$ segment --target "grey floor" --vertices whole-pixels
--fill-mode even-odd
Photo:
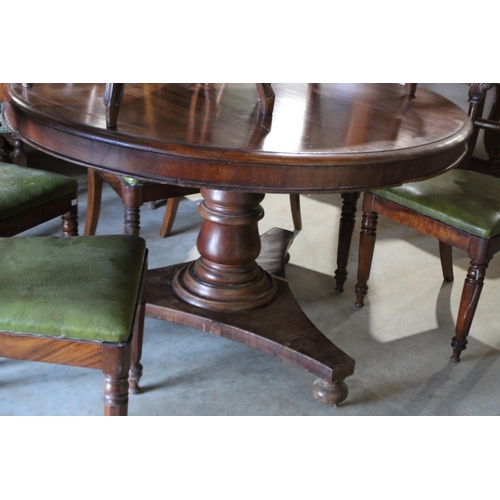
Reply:
[[[328,338],[356,360],[355,374],[346,380],[350,390],[348,398],[338,409],[317,402],[312,395],[311,386],[316,377],[302,370],[243,345],[189,328],[146,318],[143,356],[142,394],[130,396],[129,415],[296,415],[340,416],[499,415],[500,379],[500,310],[497,299],[500,292],[500,258],[492,261],[466,349],[459,364],[449,363],[451,339],[462,285],[468,265],[468,258],[458,250],[454,252],[455,284],[443,284],[437,254],[437,242],[381,218],[367,304],[362,310],[354,307],[354,297],[359,221],[356,226],[349,265],[350,272],[344,294],[335,293],[333,275],[336,265],[336,249],[341,200],[340,195],[301,196],[303,228],[293,244],[287,273],[292,290],[306,314]],[[103,379],[100,371],[0,359],[0,415],[101,415]],[[161,239],[158,233],[165,207],[142,211],[142,233],[148,242],[151,268],[192,260],[198,255],[195,244],[200,221],[197,211],[200,195],[192,195],[181,202],[171,238]],[[84,170],[29,150],[29,164],[76,176],[80,182],[80,226],[83,230],[86,208],[86,179]],[[292,228],[287,195],[267,195],[263,203],[266,215],[260,224],[261,233],[273,227]],[[122,204],[111,188],[105,188],[98,234],[122,233]],[[34,235],[60,235],[59,220],[54,220],[26,233]]]

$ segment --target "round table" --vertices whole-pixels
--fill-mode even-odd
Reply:
[[[116,129],[106,129],[106,110],[103,102],[104,84],[35,84],[28,89],[17,83],[5,87],[5,121],[17,136],[37,149],[81,165],[156,182],[201,188],[204,200],[198,208],[203,219],[197,242],[200,258],[193,262],[149,271],[146,293],[146,315],[190,326],[245,343],[301,367],[319,377],[313,385],[316,399],[336,405],[348,397],[344,379],[354,372],[354,361],[338,348],[311,323],[295,301],[285,278],[285,261],[294,234],[277,228],[260,237],[257,222],[264,216],[260,203],[266,193],[307,193],[360,192],[370,188],[387,187],[434,176],[457,165],[464,156],[472,126],[466,114],[448,100],[421,88],[412,96],[405,95],[405,87],[398,84],[273,84],[275,98],[273,114],[260,113],[256,84],[126,84]]]

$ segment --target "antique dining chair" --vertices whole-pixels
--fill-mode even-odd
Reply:
[[[96,233],[100,212],[102,193],[103,181],[110,185],[121,199],[124,207],[124,233],[138,236],[140,231],[140,210],[144,204],[161,200],[166,200],[166,208],[160,232],[162,238],[170,235],[180,201],[183,196],[200,192],[196,189],[164,184],[145,182],[139,179],[118,175],[89,168],[87,174],[88,185],[87,196],[87,211],[84,235],[92,235]]]
[[[351,192],[341,194],[342,202],[341,215],[339,225],[339,232],[337,248],[337,267],[334,273],[335,285],[335,291],[344,292],[344,285],[347,279],[348,274],[347,267],[349,258],[350,248],[356,220],[357,205],[361,194],[360,192]],[[406,83],[404,86],[404,94],[405,98],[410,98],[415,95],[417,84],[413,83]]]
[[[144,309],[142,302],[142,283],[146,267],[146,252],[144,239],[128,236],[79,237],[77,223],[77,181],[58,174],[0,162],[0,357],[37,361],[101,369],[105,376],[104,411],[106,415],[127,415],[128,377],[131,392],[137,392],[142,369],[140,362]],[[11,237],[61,215],[63,237]]]
[[[4,105],[3,101],[2,89],[3,84],[0,84],[0,162],[9,162],[26,167],[27,161],[26,154],[24,150],[24,145],[22,141],[12,133],[12,131],[5,125],[2,114]],[[11,143],[6,139],[5,135],[11,136]]]
[[[107,172],[88,169],[88,178],[87,214],[84,235],[95,235],[99,219],[102,194],[103,181],[110,185],[120,197],[124,206],[124,234],[139,235],[140,227],[140,209],[144,204],[166,199],[166,209],[160,231],[160,237],[166,237],[170,235],[180,201],[185,196],[198,193],[200,189],[148,182],[135,178],[117,175]],[[105,88],[104,103],[106,110],[106,126],[110,129],[116,129],[124,92],[124,84],[116,83],[108,83]],[[262,104],[262,113],[270,115],[273,109],[274,101],[274,94],[269,84],[257,84],[259,99]],[[290,197],[290,203],[294,228],[299,231],[302,227],[301,219],[299,195],[293,193]],[[193,89],[191,109],[196,109],[196,101],[202,96],[206,96],[207,90],[203,84],[196,84]],[[203,101],[205,106],[210,106],[218,101],[217,97]],[[202,134],[207,131],[203,127],[198,133]],[[190,128],[194,129],[194,118]],[[204,112],[208,116],[209,108]]]
[[[0,238],[0,253],[2,261],[0,268],[0,357],[98,369],[104,373],[104,415],[127,416],[129,385],[132,392],[137,392],[142,368],[139,360],[142,341],[144,310],[142,294],[147,259],[145,241],[141,238],[125,235],[87,237],[83,236],[65,237],[48,236]]]
[[[14,146],[7,149],[11,163],[0,162],[0,237],[13,236],[62,215],[62,236],[73,236],[78,234],[77,207],[77,195],[78,183],[75,179],[39,169],[26,167],[26,156],[23,149],[23,142],[14,137]],[[0,111],[0,127],[7,133],[11,132],[4,123],[3,116]],[[3,108],[3,102],[0,102],[0,108]]]
[[[0,237],[9,237],[20,233],[62,215],[62,236],[76,236],[78,232],[77,209],[77,192],[78,184],[76,179],[45,171],[6,163],[0,163]]]
[[[375,244],[377,220],[379,214],[439,240],[440,257],[444,280],[453,281],[452,246],[465,251],[471,261],[463,288],[452,346],[452,361],[459,362],[461,353],[466,347],[468,335],[484,282],[486,268],[493,255],[500,250],[500,179],[483,173],[459,168],[450,170],[439,176],[428,180],[406,184],[400,187],[366,192],[363,201],[363,216],[359,250],[358,282],[355,288],[357,306],[362,308],[368,289],[367,282],[369,278]],[[469,92],[469,115],[474,125],[474,131],[469,141],[467,154],[461,168],[470,160],[480,129],[500,130],[500,122],[482,118],[485,92],[492,84],[471,84]]]

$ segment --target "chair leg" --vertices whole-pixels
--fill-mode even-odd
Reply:
[[[295,230],[300,231],[302,228],[301,212],[300,205],[300,194],[290,194],[290,204],[293,222]]]
[[[143,371],[143,367],[141,363],[144,327],[145,309],[145,304],[143,303],[138,309],[135,329],[132,346],[132,355],[131,366],[129,372],[129,393],[136,394],[140,392],[139,382],[142,376]]]
[[[8,143],[6,139],[1,135],[0,136],[0,161],[3,162],[8,162],[10,161],[10,157],[8,154]]]
[[[62,219],[62,237],[73,236],[78,236],[78,216],[77,205],[75,204],[68,213],[63,214]]]
[[[442,270],[443,275],[443,279],[448,282],[452,282],[454,279],[453,269],[452,252],[452,246],[439,241],[439,251]]]
[[[102,369],[105,378],[104,391],[104,416],[127,416],[128,412],[128,376],[131,364],[131,342],[121,345],[102,345]]]
[[[87,202],[87,211],[84,236],[95,235],[96,230],[99,218],[101,204],[103,180],[99,174],[93,169],[89,168],[87,172],[88,185]]]
[[[358,307],[363,307],[364,303],[364,299],[368,291],[368,287],[367,282],[369,278],[372,262],[376,238],[376,230],[378,214],[374,212],[370,212],[368,213],[363,213],[362,226],[360,237],[359,250],[359,254],[358,273],[357,277],[358,281],[355,287],[356,299],[355,305]]]
[[[455,333],[451,345],[454,350],[450,361],[459,362],[461,352],[466,349],[467,339],[481,293],[484,282],[485,274],[489,260],[481,261],[476,261],[472,260],[465,280],[460,303],[456,325]]]
[[[164,238],[170,235],[171,231],[177,212],[179,204],[181,197],[175,197],[173,198],[168,198],[166,201],[166,208],[164,217],[160,231],[160,237]]]
[[[27,157],[24,151],[24,144],[17,136],[13,135],[14,142],[13,149],[10,153],[10,158],[13,164],[26,167],[27,165]]]
[[[124,206],[124,234],[136,236],[139,236],[140,228],[140,206]]]
[[[343,202],[339,231],[337,261],[337,268],[335,272],[336,290],[342,292],[348,274],[347,267],[352,237],[355,225],[355,220],[357,208],[357,203],[361,193],[355,192],[357,193],[345,193],[341,195]]]

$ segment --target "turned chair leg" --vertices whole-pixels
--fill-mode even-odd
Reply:
[[[292,194],[288,197],[290,198],[290,203],[292,218],[295,230],[300,231],[302,228],[301,210],[300,205],[300,194]]]
[[[164,238],[170,235],[171,231],[177,212],[181,197],[176,197],[172,198],[168,198],[166,202],[166,208],[164,217],[160,231],[160,237]]]
[[[439,251],[442,270],[443,275],[443,279],[448,282],[452,282],[454,279],[453,269],[452,250],[452,246],[439,241]]]
[[[348,274],[347,267],[351,243],[353,233],[355,225],[355,220],[357,208],[357,203],[361,193],[345,193],[341,195],[343,202],[340,222],[338,242],[337,263],[337,268],[335,272],[336,290],[342,292]]]
[[[70,211],[62,215],[62,236],[66,237],[69,236],[78,236],[78,209],[76,203]]]
[[[376,231],[378,215],[376,212],[363,213],[362,224],[359,247],[359,258],[357,279],[358,281],[355,287],[356,299],[355,305],[358,307],[363,307],[364,303],[364,299],[368,291],[368,287],[367,283],[370,274],[374,250],[376,238]]]
[[[459,362],[461,352],[466,349],[467,339],[484,283],[485,273],[488,266],[489,260],[481,261],[472,260],[465,280],[460,303],[456,325],[455,333],[451,345],[453,349],[453,353],[450,360],[454,362]]]
[[[18,137],[13,134],[14,143],[13,145],[13,149],[10,153],[10,158],[13,164],[26,167],[27,165],[27,157],[24,151],[24,145],[22,141]]]
[[[140,228],[140,206],[124,206],[124,234],[128,235],[139,236]]]
[[[88,185],[87,204],[87,211],[84,235],[86,236],[91,235],[95,235],[100,213],[103,181],[100,175],[93,169],[89,168],[87,172]]]
[[[131,364],[131,345],[128,341],[126,344],[109,346],[102,345],[102,370],[104,374],[105,381],[104,388],[104,416],[127,416],[128,412],[128,377]]]

